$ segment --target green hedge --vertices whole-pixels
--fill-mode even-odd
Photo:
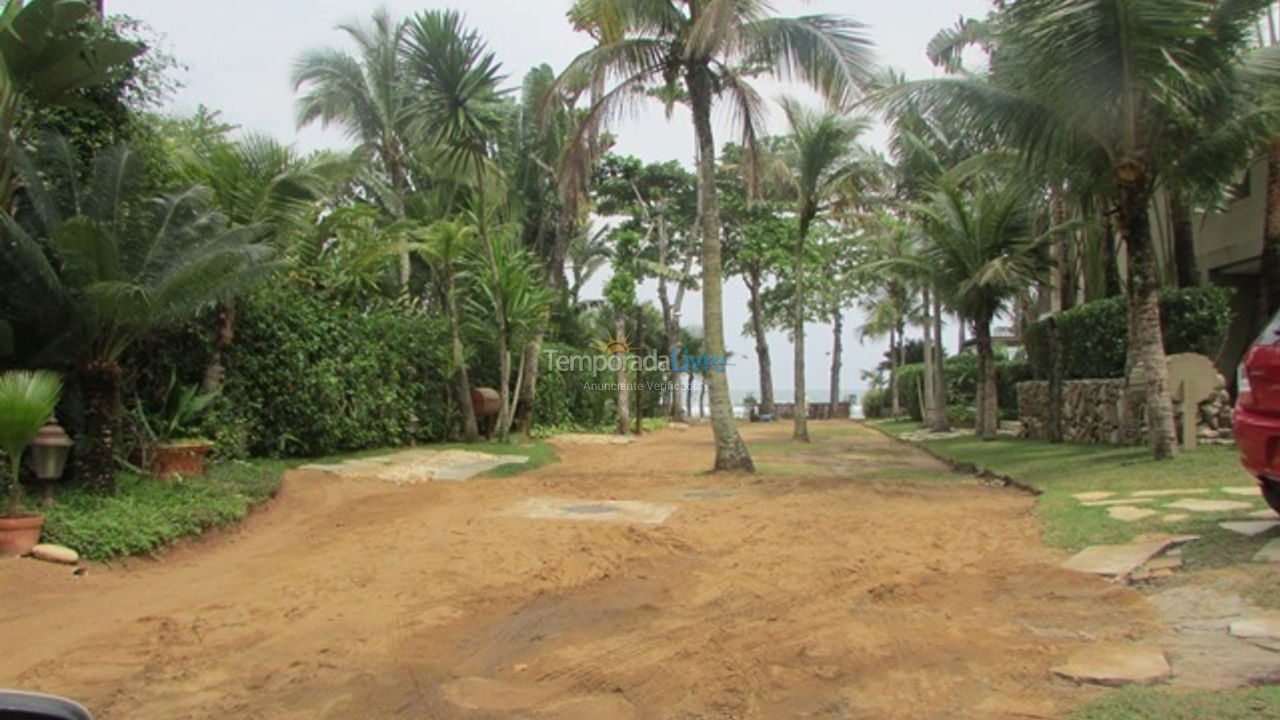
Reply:
[[[1099,379],[1124,377],[1128,332],[1126,300],[1122,297],[1114,297],[1077,306],[1058,315],[1064,353],[1062,360],[1064,379]],[[1170,354],[1193,352],[1216,357],[1231,320],[1231,290],[1217,286],[1167,291],[1160,296],[1161,316],[1166,352]],[[1047,321],[1040,321],[1029,327],[1025,335],[1026,349],[1034,378],[1047,380],[1050,370],[1050,345]]]
[[[960,408],[967,407],[971,408],[975,405],[978,378],[977,357],[975,353],[964,353],[944,359],[944,372],[947,389],[947,406]],[[1027,363],[1022,360],[996,358],[999,412],[1004,419],[1016,419],[1017,413],[1016,384],[1031,378],[1031,372]],[[898,375],[902,390],[901,396],[905,411],[915,420],[923,421],[919,391],[923,388],[924,364],[902,366]]]
[[[870,389],[863,393],[862,400],[862,410],[865,419],[876,419],[885,417],[889,409],[890,399],[888,390],[884,389]]]
[[[445,439],[453,420],[452,401],[446,381],[449,366],[447,322],[394,307],[366,311],[333,305],[293,289],[283,288],[260,293],[240,304],[235,341],[226,358],[227,375],[224,401],[216,422],[222,443],[240,443],[253,455],[282,456],[317,456],[367,448],[404,445],[408,440],[433,441]]]

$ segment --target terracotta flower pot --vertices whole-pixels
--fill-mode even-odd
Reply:
[[[14,517],[6,516],[0,516],[0,556],[18,556],[27,554],[39,541],[44,521],[44,515],[34,514]]]
[[[157,444],[151,448],[150,471],[154,477],[167,478],[178,476],[193,477],[202,475],[205,470],[205,459],[215,445],[211,442],[203,441],[193,441],[189,442]]]

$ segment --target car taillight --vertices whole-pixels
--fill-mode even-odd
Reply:
[[[1254,407],[1254,399],[1245,364],[1242,363],[1238,368],[1237,377],[1237,383],[1238,405],[1241,407],[1250,408]]]

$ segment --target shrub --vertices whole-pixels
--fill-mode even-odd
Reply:
[[[863,393],[861,406],[864,418],[869,419],[876,419],[884,417],[887,411],[889,397],[886,389],[870,389]]]
[[[976,353],[964,353],[944,359],[944,372],[947,389],[947,402],[949,407],[969,407],[971,412],[976,402],[976,392],[978,377]],[[1016,384],[1030,378],[1031,374],[1028,364],[1024,360],[996,358],[998,402],[1001,418],[1017,419],[1017,403]],[[904,409],[915,421],[922,421],[920,391],[923,387],[924,368],[923,364],[903,366],[899,371]]]
[[[446,439],[454,415],[447,380],[449,368],[447,325],[444,320],[393,307],[368,310],[338,306],[286,287],[263,292],[244,302],[239,311],[236,339],[226,356],[227,375],[218,435],[243,438],[248,451],[256,455],[285,456],[319,456],[360,449],[401,445],[411,439],[430,441]]]
[[[1128,329],[1126,300],[1122,297],[1112,297],[1078,306],[1058,315],[1063,351],[1062,365],[1064,379],[1102,379],[1124,377]],[[1161,294],[1160,305],[1166,353],[1171,354],[1194,352],[1216,357],[1231,319],[1231,290],[1218,287],[1203,287],[1168,291]],[[1035,379],[1048,379],[1051,365],[1049,334],[1046,320],[1029,326],[1025,336],[1026,349]]]

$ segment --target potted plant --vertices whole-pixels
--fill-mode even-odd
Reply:
[[[12,371],[0,375],[0,450],[8,460],[8,500],[6,512],[0,516],[0,555],[24,555],[38,543],[44,520],[44,515],[24,512],[20,476],[23,455],[26,448],[55,409],[61,393],[62,383],[56,374],[45,371]]]
[[[139,423],[146,439],[141,459],[153,477],[198,476],[204,474],[206,457],[214,446],[214,442],[194,436],[199,418],[217,397],[217,392],[201,393],[196,385],[179,385],[175,376],[171,375],[161,412],[147,414],[139,404]]]

